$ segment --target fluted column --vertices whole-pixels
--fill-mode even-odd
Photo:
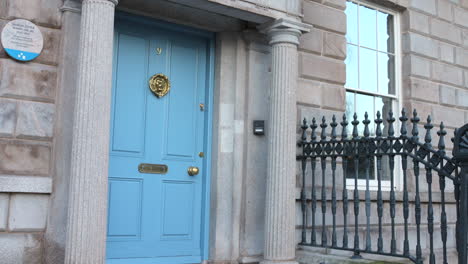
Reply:
[[[267,135],[268,141],[268,151],[266,197],[265,232],[264,257],[262,264],[290,264],[295,263],[295,215],[295,167],[296,109],[296,94],[298,71],[298,56],[297,47],[299,43],[299,35],[308,29],[305,25],[282,20],[278,20],[262,30],[270,36],[270,44],[272,48],[272,80],[270,93],[269,120]]]
[[[109,128],[111,92],[113,44],[114,10],[118,0],[82,0],[82,6],[81,25],[77,82],[74,116],[72,151],[71,180],[69,196],[69,206],[65,260],[66,264],[96,264],[105,263],[107,204]]]

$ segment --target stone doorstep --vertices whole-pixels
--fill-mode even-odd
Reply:
[[[296,252],[296,260],[301,264],[359,264],[363,263],[368,264],[413,264],[413,262],[407,259],[397,257],[393,257],[370,254],[361,253],[362,259],[350,259],[354,252],[348,251],[323,248],[315,247],[307,247],[299,246]]]

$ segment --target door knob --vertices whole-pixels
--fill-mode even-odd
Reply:
[[[197,167],[192,166],[188,168],[188,175],[193,176],[197,175],[199,172],[199,168]]]

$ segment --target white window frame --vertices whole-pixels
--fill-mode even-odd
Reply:
[[[394,19],[393,24],[394,22],[394,56],[395,78],[394,82],[395,86],[395,95],[386,95],[378,92],[374,92],[352,88],[347,87],[345,86],[346,92],[353,92],[375,96],[390,98],[394,101],[393,105],[394,109],[394,117],[398,120],[394,123],[396,135],[399,135],[399,123],[400,109],[402,109],[402,56],[401,33],[401,20],[400,13],[395,11],[364,0],[346,0],[348,1],[380,11],[392,15]],[[397,155],[395,158],[394,181],[394,190],[401,190],[403,183],[401,165],[401,158]],[[373,191],[378,190],[377,170],[376,157],[375,159],[374,170],[375,180],[369,180],[369,189]],[[381,185],[382,191],[390,191],[391,189],[390,180],[382,180]],[[347,189],[354,189],[355,183],[355,179],[351,178],[347,178],[346,181]],[[366,180],[362,179],[358,179],[358,190],[366,190]],[[358,50],[361,46],[359,42],[359,7],[358,10],[358,42],[356,46]],[[358,76],[360,72],[359,63],[360,58],[358,55]],[[362,117],[359,117],[358,121],[362,122]],[[348,48],[348,41],[346,41],[346,45]],[[374,117],[370,118],[373,122]],[[355,101],[353,105],[357,105]]]

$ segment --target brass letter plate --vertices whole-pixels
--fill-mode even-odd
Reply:
[[[138,169],[140,173],[162,174],[166,174],[168,170],[168,169],[167,165],[161,164],[153,164],[141,163],[140,165],[139,163]]]

